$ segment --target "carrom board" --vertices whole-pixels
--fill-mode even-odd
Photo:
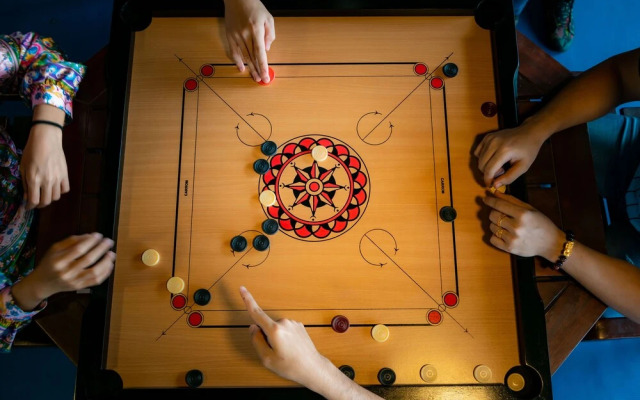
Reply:
[[[304,323],[318,350],[357,382],[388,398],[431,396],[449,398],[454,393],[471,398],[551,398],[542,312],[531,278],[531,263],[517,261],[487,243],[486,212],[478,201],[485,193],[471,154],[478,135],[515,122],[513,90],[515,38],[508,2],[485,1],[476,8],[405,10],[278,10],[288,4],[273,4],[277,38],[267,56],[276,78],[267,86],[256,84],[226,57],[223,18],[212,16],[177,16],[152,14],[149,26],[130,34],[120,156],[115,229],[117,260],[107,297],[104,338],[98,376],[87,380],[85,394],[102,378],[121,397],[148,390],[163,396],[188,385],[199,387],[179,393],[246,391],[269,397],[310,397],[312,393],[262,367],[248,336],[250,320],[237,290],[245,285],[272,319],[290,318]],[[144,265],[141,254],[151,249],[161,257],[155,266]],[[375,340],[374,330],[389,331],[385,341]],[[260,202],[263,192],[273,195],[273,205]],[[232,248],[232,238],[242,237],[247,245]],[[313,157],[314,148],[326,149],[326,157]],[[507,40],[496,40],[497,32],[514,35]],[[168,290],[177,277],[185,284]]]

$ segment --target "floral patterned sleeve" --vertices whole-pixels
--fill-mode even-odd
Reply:
[[[42,303],[34,310],[27,312],[23,310],[15,303],[11,294],[11,286],[7,286],[3,288],[1,283],[0,285],[0,353],[9,352],[16,335],[19,330],[31,322],[32,317],[41,311],[46,307],[46,301]]]
[[[0,353],[9,351],[17,333],[21,328],[28,324],[34,315],[46,307],[46,300],[31,311],[24,311],[15,303],[11,291],[13,286],[33,271],[35,254],[35,236],[29,234],[33,216],[33,210],[26,210],[25,204],[22,200],[22,194],[19,170],[19,152],[7,132],[0,131],[0,280]]]
[[[65,111],[68,119],[72,118],[72,100],[85,73],[86,67],[81,64],[65,61],[62,53],[51,38],[42,37],[32,32],[26,33],[16,32],[9,35],[0,35],[0,92],[5,93],[19,93],[21,97],[33,107],[40,104],[46,104],[54,106]]]

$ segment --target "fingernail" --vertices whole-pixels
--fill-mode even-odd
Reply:
[[[103,235],[102,234],[98,232],[94,232],[93,234],[92,232],[92,236],[96,238],[102,238]]]
[[[494,182],[494,188],[497,189],[502,186],[502,183],[500,182]]]

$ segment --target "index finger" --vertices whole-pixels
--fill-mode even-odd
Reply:
[[[504,167],[508,161],[510,161],[508,156],[499,156],[495,154],[487,162],[484,166],[484,180],[486,185],[489,186],[494,179],[498,177],[501,170],[504,171]],[[509,184],[512,182],[503,182],[503,184]]]
[[[485,147],[488,136],[489,135],[485,135],[475,148],[473,153],[475,157],[480,158],[481,155],[483,154],[484,148]]]
[[[258,26],[254,31],[253,45],[254,55],[256,62],[256,67],[261,78],[264,83],[269,83],[270,79],[268,71],[268,64],[265,45],[265,31],[264,26]]]
[[[512,196],[506,195],[500,195],[501,198],[490,196],[485,197],[482,201],[490,207],[511,217],[517,217],[523,211],[524,207],[507,200],[505,199]]]
[[[249,314],[255,323],[268,335],[272,327],[276,325],[276,322],[271,319],[259,306],[249,291],[243,286],[240,289],[240,293]]]
[[[494,196],[526,209],[530,209],[533,207],[532,206],[525,202],[511,195],[510,195],[496,191],[496,193],[494,193]]]

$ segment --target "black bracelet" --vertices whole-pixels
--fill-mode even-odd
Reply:
[[[31,122],[31,127],[32,127],[38,124],[44,124],[53,126],[58,128],[62,131],[63,130],[63,126],[57,123],[51,121],[43,120],[35,120]]]
[[[563,245],[563,249],[559,257],[556,262],[552,266],[555,271],[559,270],[564,264],[567,259],[571,254],[574,246],[575,236],[573,232],[569,230],[565,231],[566,236],[566,240]]]

